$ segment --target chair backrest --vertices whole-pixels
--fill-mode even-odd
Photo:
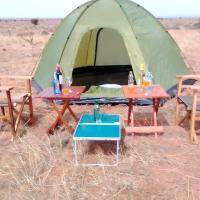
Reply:
[[[32,92],[32,82],[33,76],[26,76],[10,75],[1,75],[0,73],[0,85],[3,86],[10,86],[14,87],[14,91],[17,92],[25,92],[30,94],[31,96]]]
[[[194,85],[189,85],[185,83],[186,81],[190,79],[191,80],[196,81],[200,81],[200,75],[177,75],[176,77],[178,81],[177,90],[177,97],[185,95],[183,96],[193,96],[194,89],[198,89],[200,86],[199,82],[195,82],[197,83]]]

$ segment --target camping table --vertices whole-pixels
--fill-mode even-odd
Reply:
[[[72,92],[68,93],[67,95],[59,94],[53,94],[53,90],[52,88],[48,88],[43,91],[39,94],[39,97],[43,99],[48,100],[53,109],[57,114],[56,120],[53,123],[50,127],[47,132],[50,133],[52,133],[57,126],[58,125],[62,123],[68,131],[72,134],[73,132],[68,123],[64,118],[65,111],[68,109],[69,112],[72,116],[76,122],[78,122],[78,118],[72,110],[70,106],[70,102],[73,100],[77,100],[80,99],[80,94],[85,91],[85,86],[72,86],[71,88]],[[58,106],[56,105],[56,101],[57,101],[59,100],[63,101],[63,104],[61,109],[59,110]]]
[[[126,133],[134,133],[132,132],[141,133],[155,133],[155,137],[157,137],[157,133],[159,132],[163,132],[163,126],[158,126],[157,119],[158,112],[160,104],[160,99],[165,98],[169,98],[169,96],[166,92],[162,87],[158,85],[153,85],[155,86],[151,86],[151,89],[144,89],[138,86],[123,86],[123,88],[124,96],[129,99],[128,110],[128,126],[126,127],[125,128]],[[134,121],[133,102],[132,104],[133,99],[137,100],[138,99],[152,99],[153,113],[153,125],[149,126],[134,126]],[[131,114],[132,112],[132,116],[131,118]]]
[[[84,166],[110,166],[114,166],[118,164],[119,150],[119,143],[121,136],[121,134],[120,115],[114,115],[102,114],[101,118],[101,122],[96,123],[94,120],[94,115],[92,114],[83,114],[80,119],[78,124],[75,130],[73,138],[74,140],[74,151],[76,164],[78,165],[77,150],[77,141],[83,140],[94,141],[115,141],[117,142],[116,151],[116,163],[111,165],[112,164],[103,164],[99,163],[89,164],[81,164]]]

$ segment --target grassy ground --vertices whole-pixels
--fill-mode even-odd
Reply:
[[[72,138],[65,129],[61,128],[56,131],[55,135],[48,137],[45,132],[55,118],[54,114],[46,103],[37,98],[34,90],[34,104],[35,124],[31,127],[20,125],[19,136],[14,142],[10,142],[10,127],[5,123],[0,122],[0,199],[14,199],[19,200],[42,199],[64,199],[75,200],[80,199],[130,200],[134,199],[139,200],[143,199],[166,200],[176,199],[181,200],[195,200],[200,198],[200,172],[199,168],[200,164],[200,150],[199,145],[190,145],[188,139],[188,124],[186,123],[181,127],[174,126],[175,100],[173,99],[169,100],[160,110],[159,115],[159,123],[164,125],[164,133],[155,140],[154,135],[129,135],[123,136],[121,144],[120,161],[118,167],[93,167],[85,168],[75,165],[73,151],[73,142]],[[59,21],[50,21],[39,21],[39,25],[35,25],[28,21],[0,21],[0,48],[1,52],[0,63],[0,73],[10,74],[13,73],[24,75],[29,74],[33,71],[43,48]],[[196,73],[200,72],[200,61],[199,59],[200,45],[199,19],[194,20],[160,20],[179,45],[192,72]],[[86,161],[112,162],[115,158],[115,154],[113,150],[116,146],[111,143],[84,143],[80,157]],[[108,105],[100,107],[103,113],[119,113],[125,120],[127,113],[127,107],[124,105],[113,106]],[[149,116],[151,111],[151,107],[137,107],[136,110],[137,117],[145,123],[149,120]],[[92,106],[87,105],[83,106],[75,106],[74,104],[73,109],[79,117],[82,113],[92,112]],[[73,125],[72,121],[69,122]]]

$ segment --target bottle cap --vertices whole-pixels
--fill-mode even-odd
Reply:
[[[140,70],[144,70],[144,64],[140,64]]]
[[[60,64],[56,64],[56,71],[60,71],[61,69],[61,68]]]

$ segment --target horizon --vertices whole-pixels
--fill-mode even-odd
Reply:
[[[79,6],[88,1],[85,0],[74,0],[71,2],[64,0],[59,0],[50,2],[46,0],[41,1],[39,0],[18,0],[17,2],[10,0],[4,1],[6,0],[0,0],[1,5],[0,10],[0,19],[31,19],[35,18],[40,19],[62,19],[70,13]],[[165,0],[162,1],[158,0],[134,0],[133,2],[140,5],[152,14],[157,18],[200,18],[200,1],[196,0]]]
[[[61,20],[65,18],[66,17],[60,18],[62,17],[55,18],[57,17],[51,17],[45,18],[41,17],[43,18],[35,17],[20,18],[16,17],[18,18],[1,18],[0,16],[0,21],[21,21],[19,20],[24,21],[28,21],[36,19],[37,20]],[[174,20],[172,19],[176,20],[178,19],[182,20],[186,20],[189,19],[187,20],[199,19],[200,21],[200,17],[154,17],[159,20],[159,19],[163,20],[161,19],[169,19]]]

